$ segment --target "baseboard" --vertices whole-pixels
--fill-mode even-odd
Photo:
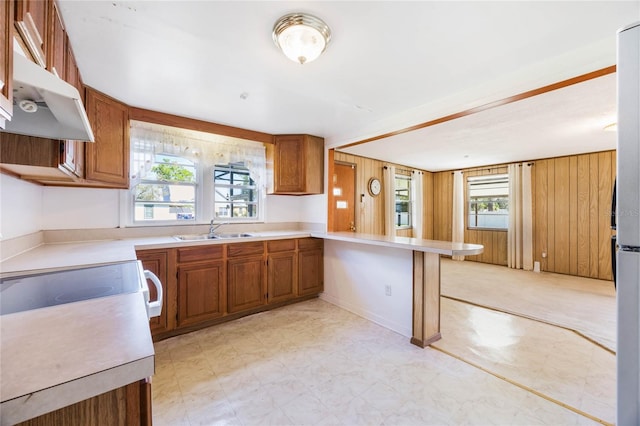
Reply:
[[[339,299],[326,293],[322,293],[318,296],[321,299],[375,323],[409,338],[412,337],[412,329],[387,319],[372,312],[351,304],[346,303]]]

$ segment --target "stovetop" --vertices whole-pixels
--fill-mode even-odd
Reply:
[[[140,268],[138,260],[113,264],[41,273],[37,273],[0,279],[0,315],[41,308],[119,294],[138,292],[141,287]]]

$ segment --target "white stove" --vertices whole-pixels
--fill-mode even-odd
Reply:
[[[50,272],[28,274],[4,278],[0,278],[0,315],[8,314],[97,298],[129,293],[142,292],[147,306],[147,313],[149,318],[160,315],[162,307],[162,287],[157,277],[149,271],[144,271],[140,261],[125,262],[89,267],[83,267]],[[149,291],[147,279],[151,280],[157,290],[158,300],[151,302],[149,296]]]

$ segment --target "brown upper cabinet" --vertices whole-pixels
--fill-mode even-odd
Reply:
[[[96,143],[85,143],[85,177],[88,183],[96,183],[115,188],[128,188],[129,184],[129,128],[128,107],[124,104],[101,93],[86,87],[86,104],[87,112]]]
[[[0,4],[0,95],[0,122],[3,120],[10,120],[13,110],[12,102],[13,102],[12,84],[13,66],[13,1],[1,1]]]
[[[52,1],[50,10],[49,29],[50,38],[49,49],[47,56],[47,69],[62,79],[66,81],[66,74],[65,57],[67,53],[66,44],[67,39],[62,20],[56,3]]]
[[[274,144],[267,146],[267,165],[269,173],[273,178],[269,180],[268,194],[296,195],[319,194],[323,193],[324,167],[324,139],[319,137],[307,135],[279,135],[274,137]]]
[[[26,48],[36,63],[43,67],[47,67],[47,36],[49,28],[49,15],[52,1],[42,0],[15,0],[15,26]]]

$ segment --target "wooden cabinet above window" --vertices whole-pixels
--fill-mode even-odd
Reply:
[[[292,195],[323,194],[324,168],[324,139],[319,137],[307,135],[276,135],[274,139],[274,145],[267,145],[267,166],[270,177],[268,184],[268,194]]]

